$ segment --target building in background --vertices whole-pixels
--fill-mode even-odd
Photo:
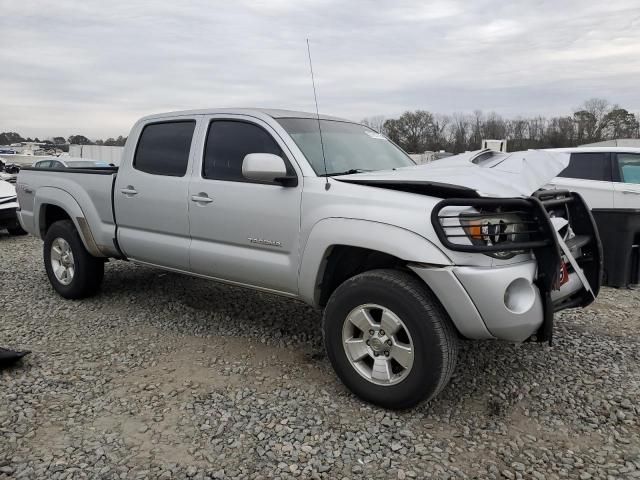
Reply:
[[[118,166],[120,165],[122,154],[124,147],[118,146],[90,145],[75,145],[71,144],[69,148],[69,155],[73,157],[102,161]]]

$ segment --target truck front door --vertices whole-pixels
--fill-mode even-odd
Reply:
[[[189,216],[191,237],[190,264],[192,272],[237,283],[289,294],[297,294],[297,274],[299,262],[299,243],[302,176],[294,167],[284,143],[266,123],[252,117],[236,116],[213,116],[209,120],[199,151],[202,152],[202,163],[193,170],[189,194]],[[251,153],[269,153],[281,156],[287,165],[288,175],[298,175],[297,186],[285,187],[276,183],[261,183],[248,180],[241,174],[244,156]]]
[[[188,199],[190,154],[196,123],[195,119],[184,119],[145,124],[142,129],[137,145],[130,147],[136,150],[131,154],[125,153],[114,189],[114,206],[119,246],[128,258],[147,263],[187,271],[189,267],[189,242]]]

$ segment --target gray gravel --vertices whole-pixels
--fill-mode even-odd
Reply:
[[[640,290],[604,290],[594,307],[560,314],[553,347],[536,344],[515,345],[493,342],[464,342],[455,378],[438,399],[407,412],[388,412],[360,402],[338,382],[322,352],[318,312],[299,303],[120,262],[109,262],[102,294],[85,301],[66,301],[53,293],[43,272],[40,241],[29,237],[11,238],[0,232],[0,345],[34,350],[20,366],[0,372],[0,479],[11,478],[346,478],[474,478],[591,479],[640,478]]]

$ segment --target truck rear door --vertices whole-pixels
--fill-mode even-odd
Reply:
[[[267,123],[252,117],[215,115],[206,118],[198,156],[203,161],[194,165],[189,195],[189,214],[191,237],[190,262],[191,272],[242,284],[292,294],[297,293],[297,271],[299,263],[299,244],[302,177],[284,143]],[[269,153],[281,156],[287,165],[288,175],[298,175],[297,185],[285,187],[279,184],[249,181],[242,174],[242,161],[248,153]]]
[[[191,153],[196,121],[196,117],[147,123],[136,128],[141,129],[137,145],[126,146],[134,152],[125,152],[114,190],[114,208],[118,231],[117,237],[120,248],[128,258],[147,263],[187,271],[189,267],[189,245],[188,192],[192,157]]]

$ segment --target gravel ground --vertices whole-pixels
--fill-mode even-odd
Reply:
[[[31,237],[11,238],[0,232],[0,345],[33,350],[20,366],[0,372],[0,479],[11,478],[363,478],[580,478],[640,478],[640,290],[604,290],[596,304],[585,310],[565,312],[558,317],[554,347],[536,344],[514,345],[496,342],[464,342],[455,377],[438,399],[406,412],[390,412],[364,404],[340,385],[322,351],[319,312],[295,302],[121,262],[107,263],[103,293],[84,301],[65,301],[50,289],[41,261],[41,242]]]

